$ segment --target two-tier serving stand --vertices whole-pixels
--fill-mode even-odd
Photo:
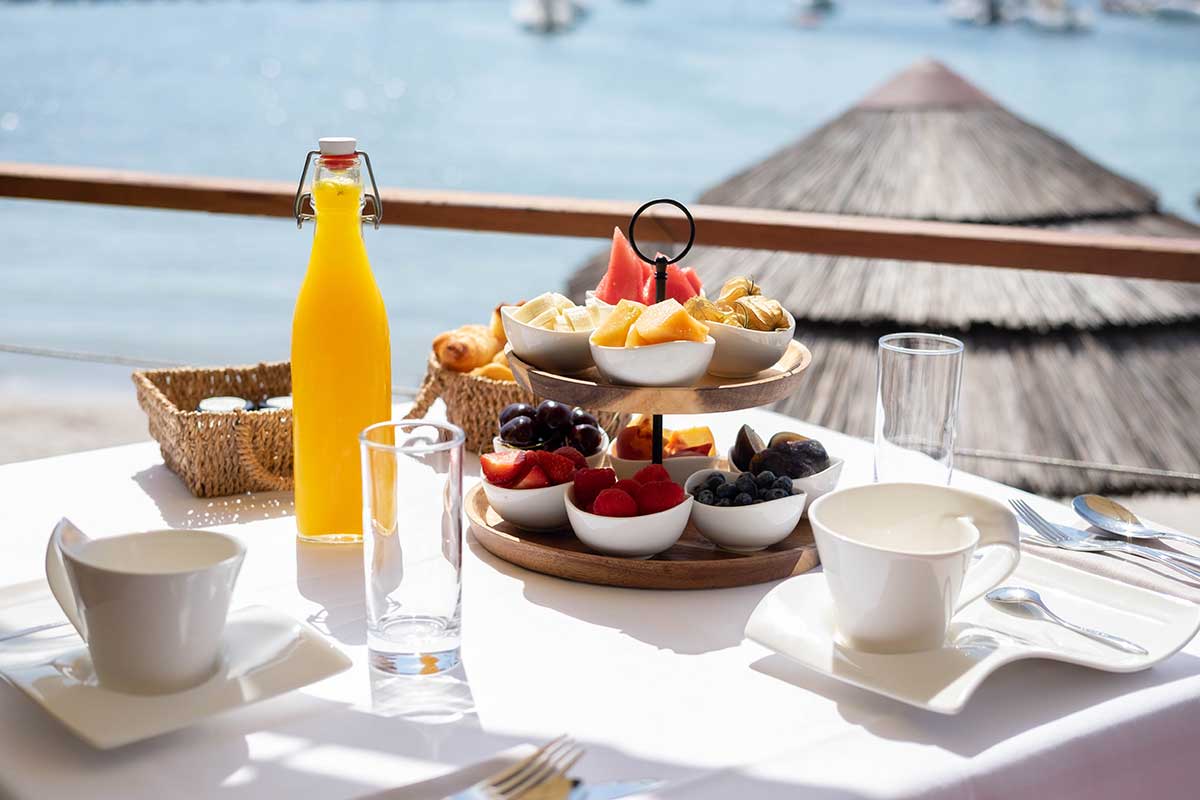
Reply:
[[[529,532],[504,521],[488,503],[480,485],[467,494],[466,505],[473,535],[484,548],[502,560],[545,574],[583,582],[637,588],[670,589],[726,588],[780,579],[809,570],[819,562],[808,520],[803,518],[793,533],[781,542],[757,553],[737,554],[721,550],[699,534],[691,523],[673,547],[647,560],[603,556],[589,549],[566,529],[552,532]],[[594,368],[576,375],[562,375],[539,369],[521,360],[509,347],[505,352],[517,383],[533,395],[592,410],[653,415],[652,463],[663,462],[663,413],[693,414],[731,411],[763,406],[793,394],[812,358],[808,348],[794,339],[775,366],[742,380],[720,379],[707,375],[692,387],[639,387],[608,383]],[[666,300],[667,266],[681,260],[691,250],[696,232],[694,218],[681,202],[666,198],[647,202],[634,213],[628,225],[628,239],[638,256],[655,268],[656,301]],[[638,248],[634,228],[645,210],[660,204],[672,205],[685,215],[689,225],[688,243],[677,255],[648,257]]]

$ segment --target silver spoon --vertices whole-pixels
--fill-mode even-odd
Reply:
[[[1095,527],[1113,534],[1129,538],[1176,540],[1196,546],[1200,546],[1200,539],[1183,534],[1149,528],[1143,524],[1137,516],[1120,504],[1106,497],[1091,494],[1076,496],[1072,502],[1073,508],[1083,519]]]
[[[1007,606],[1016,611],[1036,619],[1048,619],[1070,630],[1130,654],[1139,655],[1148,655],[1148,651],[1140,646],[1120,637],[1100,631],[1070,623],[1049,610],[1038,593],[1032,589],[1007,586],[996,588],[986,594],[986,599],[995,604]]]

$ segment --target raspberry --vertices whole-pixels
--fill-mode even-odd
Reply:
[[[576,448],[569,446],[563,446],[552,452],[557,455],[565,457],[571,460],[577,469],[582,469],[589,468],[585,457]]]
[[[637,472],[631,479],[641,484],[663,481],[670,481],[671,479],[669,474],[661,464],[650,464]]]
[[[612,488],[620,490],[630,495],[631,497],[636,498],[640,484],[630,479],[625,479],[623,480],[619,480]]]
[[[639,508],[637,502],[625,492],[615,488],[609,488],[601,491],[594,501],[593,513],[604,516],[613,517],[631,517],[637,515]]]
[[[611,469],[605,468],[603,469],[581,469],[576,472],[574,479],[574,494],[576,506],[585,510],[602,491],[613,486],[617,481],[615,472]]]
[[[639,487],[637,498],[637,506],[640,514],[651,514],[667,510],[683,502],[685,496],[682,487],[672,481],[655,481],[643,484]]]
[[[568,457],[551,452],[543,451],[531,451],[530,455],[542,469],[548,478],[551,485],[557,485],[571,481],[576,471],[576,466]]]

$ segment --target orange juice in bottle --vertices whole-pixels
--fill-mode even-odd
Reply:
[[[388,322],[384,304],[370,267],[362,235],[364,195],[360,166],[367,154],[357,151],[354,138],[321,138],[314,166],[311,194],[316,224],[310,259],[294,312],[291,349],[295,502],[298,536],[304,540],[332,543],[361,541],[363,519],[359,435],[366,426],[391,418],[391,360]],[[314,217],[301,213],[303,197],[297,197],[297,219]],[[376,219],[381,212],[377,194],[372,197]]]

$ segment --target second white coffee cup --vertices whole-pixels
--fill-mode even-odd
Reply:
[[[1019,561],[1019,532],[1015,516],[999,501],[950,487],[923,484],[883,483],[840,490],[818,499],[808,511],[833,603],[836,627],[842,644],[856,650],[884,653],[914,652],[942,646],[953,614],[1007,578]],[[973,563],[972,555],[980,547],[982,556]]]
[[[200,684],[216,672],[221,659],[221,641],[234,585],[245,555],[245,547],[233,537],[210,531],[155,531],[91,540],[65,518],[54,528],[46,552],[46,573],[51,590],[69,620],[87,644],[96,676],[105,687],[126,693],[155,694],[178,691]]]

